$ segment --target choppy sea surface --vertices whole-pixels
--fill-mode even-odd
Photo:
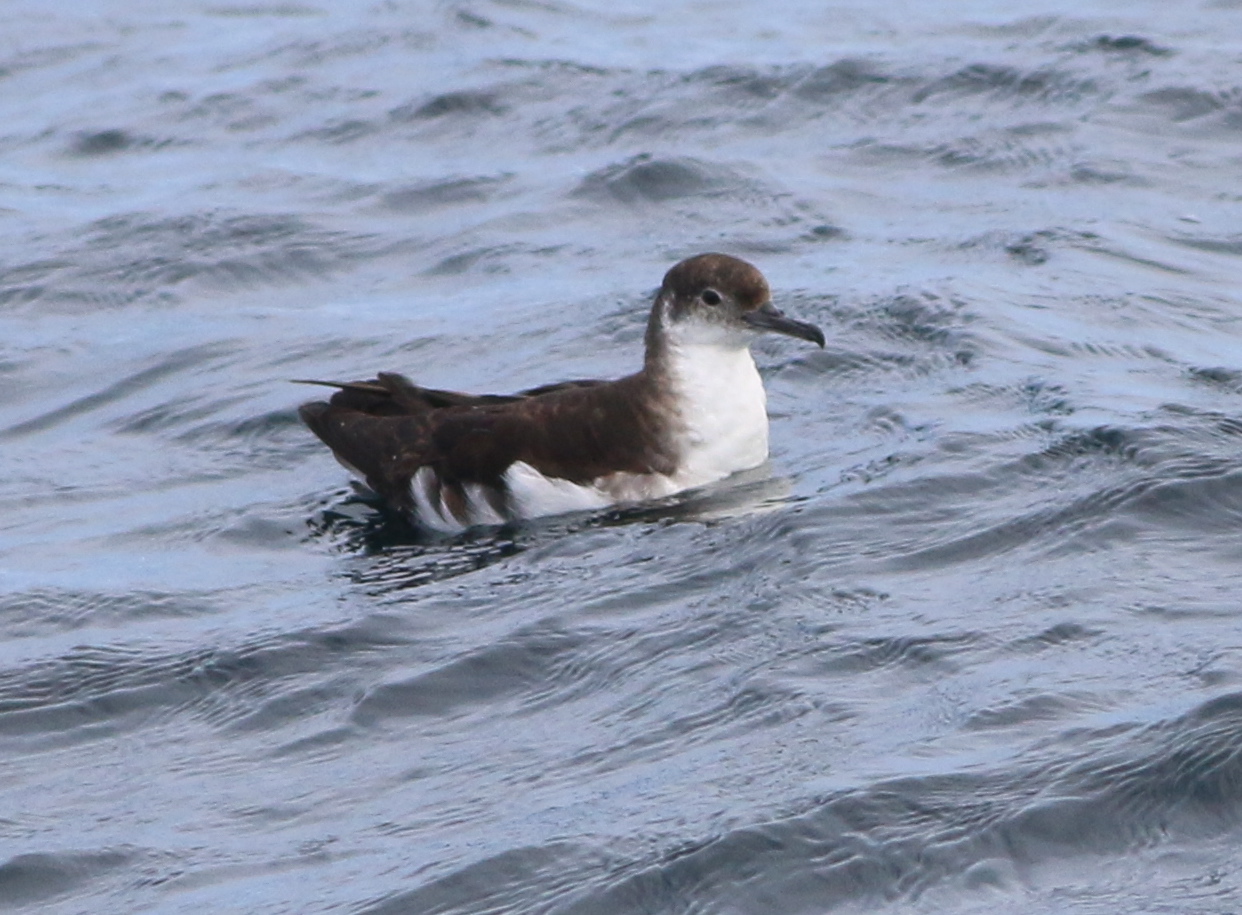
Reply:
[[[253,3],[203,0],[6,0],[0,22],[0,909],[54,913],[474,913],[799,915],[828,912],[1229,913],[1242,904],[1242,2],[898,3],[489,0]],[[826,350],[775,337],[755,346],[773,414],[770,466],[671,503],[433,538],[385,519],[351,491],[346,474],[296,420],[297,377],[357,378],[393,369],[432,386],[493,392],[636,369],[650,294],[673,261],[709,249],[745,256],[766,272],[780,308],[824,327]]]

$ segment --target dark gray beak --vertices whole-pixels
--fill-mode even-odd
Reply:
[[[815,325],[787,317],[769,302],[759,308],[742,315],[742,320],[756,330],[775,332],[799,338],[818,344],[822,349],[825,345],[825,339],[821,330]]]

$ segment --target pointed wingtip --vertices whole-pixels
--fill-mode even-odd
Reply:
[[[331,406],[325,402],[319,401],[304,403],[298,407],[298,413],[303,423],[320,437],[319,428],[324,414]]]

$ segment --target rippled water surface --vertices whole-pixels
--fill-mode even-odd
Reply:
[[[0,908],[41,912],[478,913],[795,915],[826,912],[1234,913],[1242,896],[1242,4],[1141,2],[872,4],[485,0],[294,3],[8,0],[0,14]],[[636,368],[650,293],[674,260],[706,249],[733,252],[764,269],[784,310],[825,328],[826,350],[775,337],[756,346],[773,416],[771,466],[677,502],[436,539],[380,518],[296,418],[297,377],[353,378],[395,369],[433,386],[495,392]]]

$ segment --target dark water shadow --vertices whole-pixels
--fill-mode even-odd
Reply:
[[[595,512],[572,513],[496,526],[474,527],[457,534],[443,534],[416,525],[388,508],[361,485],[309,518],[310,539],[330,542],[335,550],[367,559],[368,563],[347,572],[353,582],[367,587],[373,595],[388,594],[479,571],[536,547],[585,531],[634,525],[662,525],[682,523],[716,524],[732,518],[780,508],[794,502],[790,479],[772,475],[767,465],[738,474],[721,484],[639,504],[618,506]]]

